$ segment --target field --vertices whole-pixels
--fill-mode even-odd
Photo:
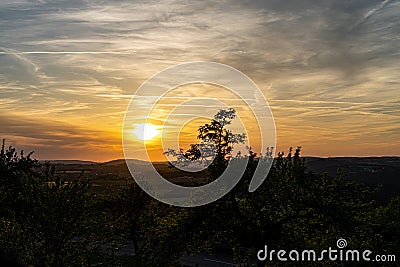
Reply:
[[[375,187],[381,185],[382,187],[377,196],[378,201],[386,201],[391,197],[397,195],[400,190],[400,180],[399,176],[400,170],[400,157],[368,157],[364,158],[350,157],[322,158],[310,157],[305,158],[307,168],[312,172],[318,174],[325,172],[330,176],[334,176],[340,168],[349,178]],[[55,165],[56,172],[60,177],[69,179],[80,176],[83,171],[83,176],[92,180],[94,190],[101,192],[109,192],[123,187],[132,177],[124,160],[115,160],[108,162],[102,163],[79,161],[52,161],[51,163]],[[176,184],[187,186],[193,186],[202,181],[206,174],[203,172],[189,174],[178,169],[170,166],[165,162],[155,162],[154,166],[163,177]],[[137,161],[137,165],[140,166],[140,161]]]

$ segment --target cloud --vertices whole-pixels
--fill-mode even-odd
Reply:
[[[372,9],[368,10],[368,11],[357,23],[350,29],[353,30],[365,22],[372,16],[377,12],[378,12],[387,6],[393,0],[385,0],[383,1],[382,1],[374,7]]]
[[[348,132],[355,136],[375,124],[373,134],[384,136],[389,133],[392,138],[400,138],[391,124],[398,123],[399,105],[394,99],[399,99],[400,43],[400,7],[397,1],[323,1],[301,0],[297,1],[259,0],[231,1],[168,1],[78,0],[48,1],[20,0],[0,2],[0,83],[1,111],[4,117],[17,115],[23,123],[32,114],[48,119],[56,117],[62,121],[89,125],[100,131],[112,132],[118,136],[123,120],[123,115],[130,97],[147,78],[169,66],[188,61],[216,61],[230,65],[244,72],[262,88],[274,111],[278,125],[289,125],[303,132],[303,138],[298,139],[294,136],[286,142],[299,141],[313,143],[312,129],[304,130],[308,121],[316,129],[321,129],[331,120],[336,123],[348,119],[349,123],[325,132],[326,138],[334,138],[336,131]],[[376,142],[358,135],[358,143]],[[44,128],[53,127],[44,120]],[[33,129],[40,126],[28,124]],[[285,130],[279,136],[289,133]],[[194,95],[188,90],[186,95]]]
[[[35,64],[23,55],[17,53],[11,49],[3,48],[0,47],[0,58],[2,63],[0,66],[0,70],[2,74],[3,81],[11,81],[15,82],[16,81],[21,82],[27,84],[31,84],[36,85],[40,78],[40,68]]]
[[[35,151],[35,157],[42,159],[47,159],[54,158],[54,154],[65,159],[73,159],[79,154],[81,158],[92,159],[102,161],[111,159],[117,156],[122,156],[116,149],[120,149],[120,139],[103,131],[95,130],[91,128],[73,124],[69,122],[65,122],[54,120],[45,120],[36,118],[32,116],[28,118],[24,116],[5,116],[1,113],[0,118],[1,127],[0,132],[0,137],[6,139],[8,144],[27,151]],[[98,154],[100,152],[105,154]]]

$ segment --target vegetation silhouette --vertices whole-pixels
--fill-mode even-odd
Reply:
[[[19,263],[26,265],[41,266],[67,266],[84,265],[101,250],[99,244],[111,236],[112,225],[108,225],[108,215],[98,208],[101,198],[94,199],[90,191],[91,187],[90,181],[79,177],[65,181],[54,175],[54,168],[49,164],[41,165],[38,161],[31,158],[32,153],[25,156],[22,150],[19,155],[13,147],[5,148],[5,141],[3,141],[0,158],[0,249],[4,254],[17,259]]]
[[[300,155],[301,148],[290,149],[286,156],[283,152],[278,154],[264,183],[253,193],[248,193],[248,186],[261,157],[249,149],[248,155],[240,155],[248,158],[248,164],[244,175],[235,188],[222,198],[208,205],[194,208],[180,208],[167,205],[150,198],[131,179],[119,192],[98,194],[91,186],[91,181],[82,176],[66,179],[59,178],[51,164],[42,164],[12,147],[6,148],[3,140],[0,156],[0,251],[7,257],[23,265],[44,266],[182,266],[182,255],[197,255],[204,253],[219,255],[230,255],[240,266],[265,266],[265,262],[257,261],[257,251],[266,246],[278,249],[313,249],[317,251],[336,246],[336,239],[345,238],[350,248],[361,250],[368,249],[378,254],[394,254],[400,252],[400,196],[395,197],[386,205],[378,205],[374,200],[374,193],[378,190],[352,180],[339,170],[335,177],[314,174],[306,168],[304,160]],[[198,127],[199,139],[207,138],[218,149],[207,174],[211,180],[217,178],[232,157],[232,144],[243,140],[245,136],[238,136],[238,141],[233,140],[234,136],[224,128],[235,117],[234,109],[217,113],[215,121]],[[314,265],[339,266],[362,266],[363,262],[340,262],[326,261]],[[186,151],[181,150],[187,159],[199,158],[198,147],[192,146]],[[133,246],[127,255],[122,255],[119,249],[128,243]],[[282,266],[282,262],[268,262],[268,266]],[[286,262],[285,266],[297,266],[296,262]],[[273,157],[270,149],[263,157]],[[385,266],[396,266],[396,263],[387,262]],[[312,262],[306,266],[314,266]]]

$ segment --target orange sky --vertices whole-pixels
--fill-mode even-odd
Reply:
[[[318,3],[302,0],[290,5],[282,1],[234,1],[230,3],[210,1],[183,2],[175,1],[76,1],[21,1],[0,3],[0,137],[6,139],[8,144],[27,151],[35,150],[35,157],[42,159],[74,159],[106,161],[123,157],[121,140],[125,112],[132,96],[144,81],[163,69],[180,63],[194,61],[212,61],[230,65],[250,77],[258,86],[268,101],[275,119],[278,151],[287,151],[290,146],[303,146],[303,155],[322,156],[378,156],[399,155],[400,139],[400,42],[400,7],[396,1],[370,2],[335,1]],[[152,123],[157,126],[179,100],[179,94],[188,93],[193,97],[213,97],[225,99],[226,105],[242,105],[226,92],[189,84],[159,103],[153,114]],[[193,141],[194,125],[185,128],[181,136],[183,146]],[[252,134],[255,126],[244,106],[240,112]],[[219,110],[211,107],[191,107],[210,116]],[[176,135],[176,128],[163,128],[167,137]],[[257,147],[259,142],[255,138],[251,146]],[[150,145],[155,146],[158,142],[150,141]]]

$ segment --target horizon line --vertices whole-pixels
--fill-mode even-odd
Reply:
[[[114,159],[105,161],[98,161],[79,159],[35,159],[40,162],[65,161],[76,161],[80,162],[97,163],[107,163],[116,161],[120,161],[133,160],[144,162],[161,163],[165,163],[170,162],[166,160],[164,161],[150,161],[139,159],[134,159],[132,158],[128,159],[120,158],[116,158],[118,159]],[[398,155],[393,155],[375,156],[371,155],[373,156],[324,156],[326,157],[320,156],[300,156],[300,158],[314,158],[325,159],[344,158],[366,158],[364,159],[371,158],[400,158],[400,156]],[[273,158],[277,158],[277,156]],[[286,156],[285,154],[284,157]]]

